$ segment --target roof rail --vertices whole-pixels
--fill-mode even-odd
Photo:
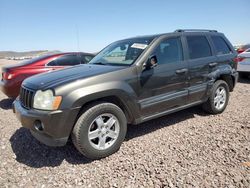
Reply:
[[[217,30],[213,30],[201,29],[178,29],[174,31],[177,32],[217,32]]]

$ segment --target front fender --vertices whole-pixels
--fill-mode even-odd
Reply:
[[[61,108],[66,108],[70,107],[74,109],[74,108],[78,108],[83,106],[87,103],[106,97],[114,96],[118,98],[123,104],[126,108],[127,112],[133,117],[131,118],[135,118],[139,117],[139,107],[136,102],[137,98],[137,97],[132,87],[124,82],[114,81],[111,82],[103,83],[87,86],[77,89],[76,89],[71,92],[66,96],[64,96],[64,99]]]

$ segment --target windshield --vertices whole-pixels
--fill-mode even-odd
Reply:
[[[137,38],[124,40],[116,42],[113,43],[105,48],[96,56],[90,61],[90,64],[113,65],[123,65],[127,66],[133,64],[135,61],[147,47],[153,39],[152,37],[148,37],[146,38]]]

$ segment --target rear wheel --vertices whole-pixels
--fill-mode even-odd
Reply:
[[[126,118],[122,110],[117,106],[111,103],[102,102],[100,103],[96,103],[89,106],[82,114],[78,119],[76,123],[72,132],[72,139],[75,146],[78,150],[80,152],[88,158],[93,159],[97,159],[105,157],[110,155],[117,151],[120,147],[125,137],[127,128],[127,123]]]
[[[225,109],[228,103],[229,97],[229,89],[228,85],[225,81],[221,80],[219,80],[214,83],[214,84],[210,95],[208,100],[203,104],[203,109],[208,112],[212,114],[217,114],[222,113]]]

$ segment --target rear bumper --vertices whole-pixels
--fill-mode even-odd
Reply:
[[[74,121],[77,115],[79,110],[78,108],[74,109],[63,110],[51,111],[45,111],[30,109],[31,110],[26,109],[20,104],[19,100],[15,100],[13,104],[13,111],[21,123],[23,127],[29,129],[34,137],[41,142],[46,145],[51,146],[62,146],[66,144],[68,140],[69,136],[74,124]],[[36,126],[39,125],[40,129]]]
[[[250,59],[249,62],[246,62],[242,61],[244,62],[239,62],[237,66],[237,71],[240,72],[249,72],[250,74]]]
[[[20,86],[17,85],[9,81],[7,81],[1,80],[0,83],[0,89],[4,94],[10,98],[16,98],[19,94]]]

